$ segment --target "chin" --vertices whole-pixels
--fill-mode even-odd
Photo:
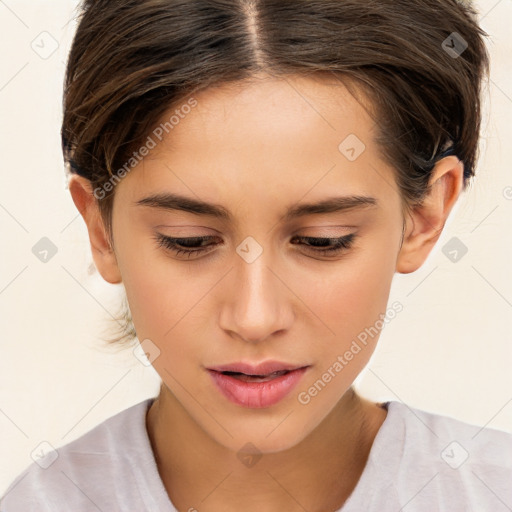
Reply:
[[[276,453],[291,449],[300,444],[309,433],[302,424],[297,424],[297,418],[291,419],[292,415],[281,424],[282,420],[287,416],[288,412],[287,413],[264,424],[260,423],[256,426],[253,422],[244,426],[242,422],[232,422],[228,430],[233,437],[229,436],[223,429],[221,433],[216,428],[216,432],[209,431],[210,436],[218,443],[230,450],[238,454],[242,451],[245,453],[264,454]],[[290,423],[286,429],[284,424],[289,421]]]

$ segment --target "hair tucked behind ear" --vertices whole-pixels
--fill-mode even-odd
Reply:
[[[301,75],[336,78],[367,105],[378,127],[376,138],[383,158],[394,168],[404,207],[410,208],[421,202],[427,192],[432,169],[448,148],[464,162],[464,188],[475,173],[481,117],[480,98],[482,79],[489,73],[489,59],[483,37],[488,35],[478,26],[476,11],[470,2],[452,0],[126,0],[85,0],[81,5],[78,26],[68,58],[63,99],[62,150],[70,171],[84,176],[92,182],[103,219],[113,243],[111,220],[115,187],[105,185],[120,176],[135,149],[141,147],[158,120],[168,109],[181,107],[198,91],[230,82],[245,80],[262,71],[274,76]],[[131,319],[123,313],[126,325],[121,339],[135,336]]]

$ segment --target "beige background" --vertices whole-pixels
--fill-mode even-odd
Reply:
[[[61,99],[64,64],[75,27],[73,0],[36,1],[0,0],[0,36],[3,50],[0,71],[1,152],[0,227],[2,235],[0,277],[0,305],[2,333],[0,367],[0,494],[21,470],[32,462],[31,455],[43,440],[57,447],[76,438],[110,416],[158,392],[159,379],[152,367],[144,367],[129,351],[117,353],[102,346],[102,330],[109,328],[109,312],[114,312],[122,289],[103,282],[98,273],[89,273],[92,261],[86,229],[67,191],[60,144]],[[478,179],[459,201],[435,249],[424,266],[414,274],[396,275],[388,305],[398,300],[405,308],[382,332],[380,343],[368,367],[356,381],[362,394],[374,400],[401,400],[412,406],[512,432],[512,337],[510,323],[512,316],[512,136],[512,73],[510,69],[512,0],[478,0],[483,27],[491,36],[489,43],[492,61],[491,78],[486,94],[484,128]],[[57,246],[57,254],[44,264],[35,257],[31,248],[44,236]],[[455,236],[468,247],[468,253],[455,264],[444,255],[442,247]],[[36,53],[51,50],[53,44],[59,47],[49,56]]]

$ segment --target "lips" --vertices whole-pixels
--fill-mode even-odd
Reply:
[[[206,368],[216,388],[230,401],[240,406],[254,408],[265,408],[276,404],[289,394],[298,383],[310,365],[298,365],[276,361],[267,361],[259,364],[235,363]]]

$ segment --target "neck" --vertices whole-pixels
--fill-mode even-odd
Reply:
[[[356,485],[363,470],[374,438],[386,416],[385,410],[359,396],[350,388],[318,427],[297,445],[284,451],[263,454],[254,465],[242,466],[236,453],[216,442],[192,419],[168,389],[163,384],[159,396],[151,406],[146,419],[148,432],[161,478],[172,502],[180,510],[198,509],[202,512],[224,510],[283,510],[334,510],[341,507]]]

